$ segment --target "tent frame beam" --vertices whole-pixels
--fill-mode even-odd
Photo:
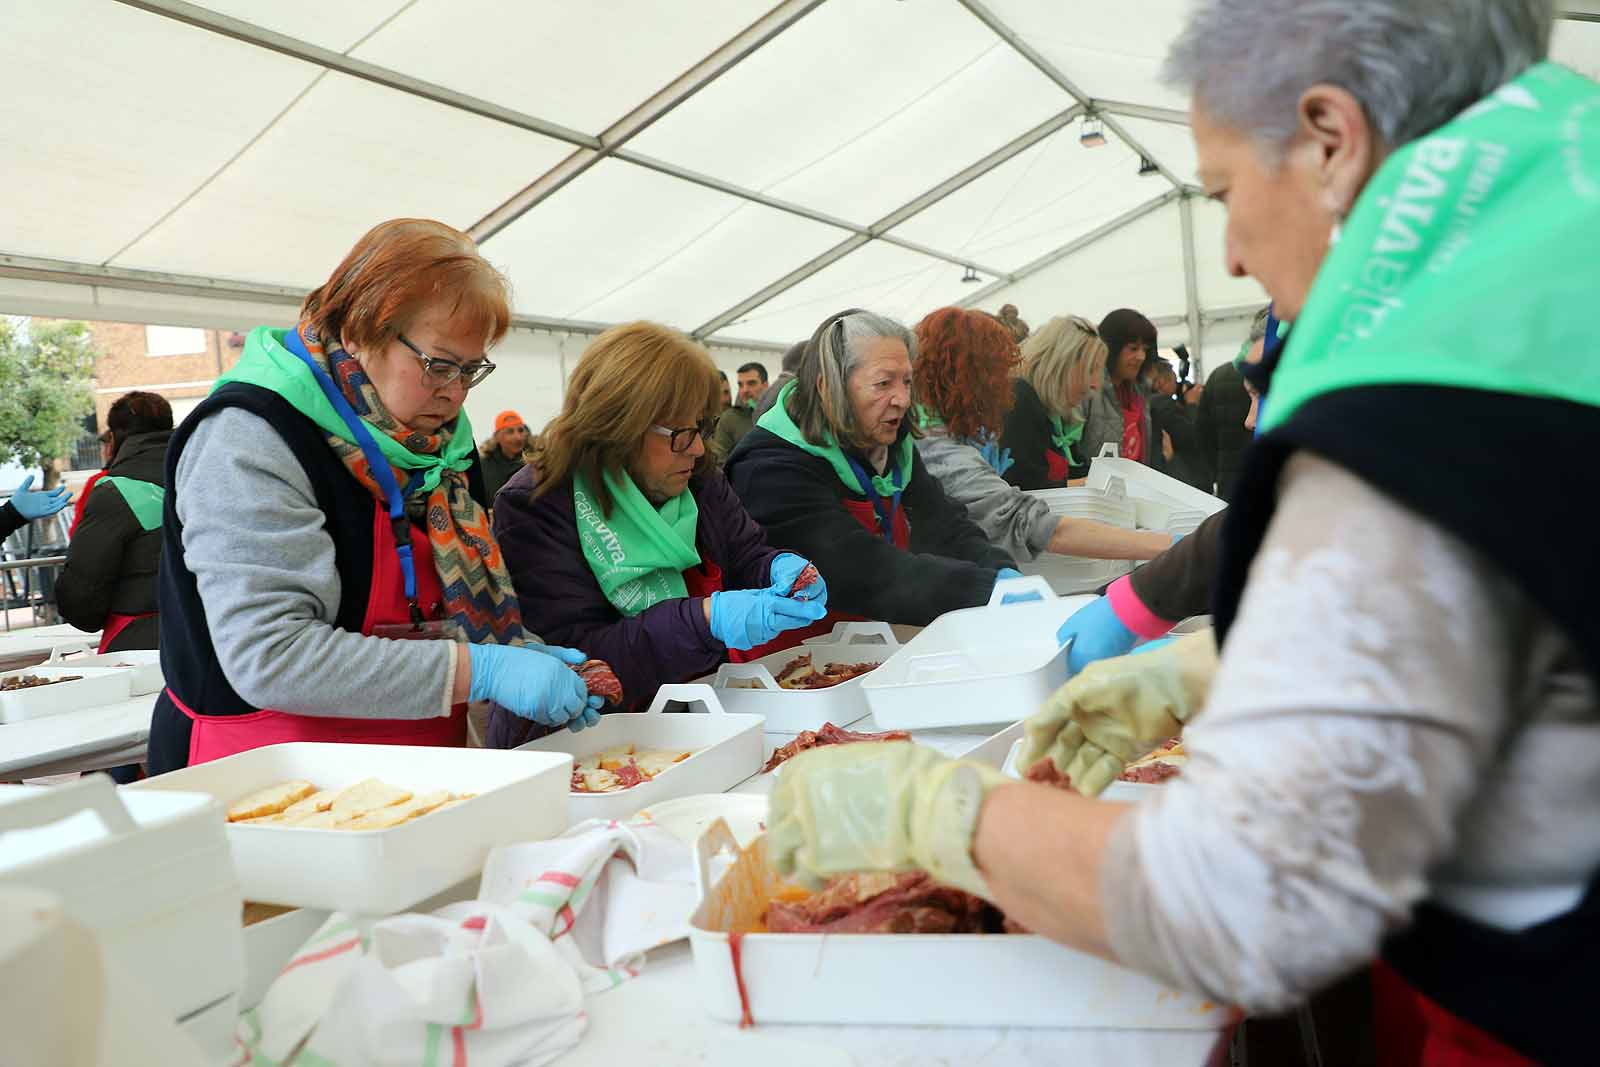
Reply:
[[[466,230],[479,244],[496,234],[603,159],[613,156],[622,146],[678,107],[822,4],[824,0],[785,0],[599,134],[600,149],[580,148]]]
[[[1179,199],[1179,205],[1185,285],[1186,315],[1189,344],[1196,375],[1202,374],[1201,355],[1203,348],[1203,324],[1200,312],[1193,219],[1193,198],[1186,193]]]
[[[1012,273],[982,268],[966,257],[952,258],[915,243],[889,235],[886,231],[901,224],[1067,126],[1085,111],[1082,104],[1076,104],[1024,133],[864,228],[854,228],[854,235],[778,279],[692,331],[691,337],[703,339],[867,243],[876,240],[982,271],[1004,283],[1015,281],[1018,276]]]
[[[1087,110],[1087,114],[1100,119],[1107,128],[1131,149],[1154,164],[1162,176],[1177,189],[1182,190],[1185,184],[1164,163],[1129,134],[1115,118],[1096,112],[1093,101],[1053,63],[1026,41],[1004,21],[979,0],[958,0],[964,7],[1024,58]]]
[[[1131,209],[1050,252],[1044,254],[1015,271],[1010,280],[1002,279],[980,289],[960,302],[962,307],[972,307],[1010,285],[1025,279],[1158,210],[1184,195],[1182,188],[1175,188]]]
[[[1091,101],[1092,110],[1102,115],[1112,115],[1184,126],[1190,126],[1189,114],[1185,111],[1162,107],[1144,105],[1128,102],[1096,98]]]

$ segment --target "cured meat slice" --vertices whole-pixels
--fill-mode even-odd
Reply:
[[[630,788],[646,781],[647,777],[634,759],[630,758],[615,771],[616,775],[622,789]]]
[[[880,665],[872,662],[850,664],[830,663],[819,669],[813,666],[811,657],[808,652],[789,660],[774,676],[780,687],[784,689],[805,691],[829,688],[865,674]]]
[[[1070,777],[1058,769],[1049,755],[1041,758],[1025,771],[1023,776],[1026,780],[1068,790],[1073,789]]]
[[[800,901],[775,901],[769,904],[765,922],[770,933],[966,933],[999,932],[1003,920],[998,911],[980,898],[936,882],[924,871],[900,873],[870,872],[848,874],[835,879],[817,893]]]
[[[819,571],[814,564],[807,563],[795,580],[788,592],[788,597],[795,597],[802,591],[816,583],[820,577]]]
[[[1182,770],[1177,766],[1168,762],[1153,761],[1128,767],[1119,777],[1120,781],[1144,784],[1156,784],[1180,775]]]
[[[828,721],[818,731],[803,731],[792,740],[776,749],[763,769],[763,773],[768,773],[784,762],[803,751],[825,745],[852,743],[911,740],[907,731],[887,731],[880,733],[857,732],[846,730]]]
[[[597,659],[589,659],[575,668],[591,694],[600,695],[610,704],[620,706],[623,700],[623,691],[620,681],[609,664]]]

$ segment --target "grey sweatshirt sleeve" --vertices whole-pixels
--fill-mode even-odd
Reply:
[[[1032,561],[1045,551],[1058,522],[1045,503],[1005,481],[983,457],[977,448],[952,439],[934,430],[915,444],[925,465],[947,495],[964,506],[970,519],[980,528],[991,543],[1004,550],[1019,562]]]
[[[178,461],[175,487],[185,560],[196,581],[222,671],[241,697],[255,706],[314,716],[420,719],[448,714],[458,651],[455,641],[398,641],[364,636],[334,627],[342,588],[335,566],[335,547],[303,467],[269,423],[249,412],[229,407],[210,416],[197,426]]]

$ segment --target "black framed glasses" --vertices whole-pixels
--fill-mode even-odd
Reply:
[[[712,425],[709,419],[696,426],[677,428],[671,428],[660,425],[654,425],[650,427],[651,432],[668,437],[670,450],[674,453],[683,453],[693,446],[696,439],[709,440]]]
[[[446,386],[460,379],[466,388],[470,389],[480,383],[496,369],[496,365],[487,359],[462,364],[455,361],[429,355],[402,334],[397,334],[398,340],[413,352],[422,365],[424,378],[428,384],[437,387]]]

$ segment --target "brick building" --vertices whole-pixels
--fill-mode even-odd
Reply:
[[[242,351],[242,335],[206,329],[121,323],[93,322],[88,323],[98,355],[94,372],[96,428],[103,428],[108,408],[120,395],[136,389],[160,393],[172,403],[175,419],[180,421],[209,391],[218,376],[236,363]]]

